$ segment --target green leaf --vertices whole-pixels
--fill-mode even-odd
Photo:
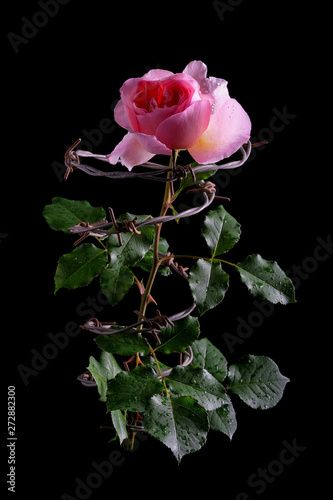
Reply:
[[[89,364],[88,369],[91,373],[97,385],[98,392],[100,396],[100,401],[106,402],[106,396],[107,384],[108,380],[113,378],[122,371],[112,354],[103,351],[101,354],[100,362],[98,361],[92,356],[89,359]]]
[[[142,419],[143,425],[150,435],[159,440],[170,449],[179,463],[184,455],[197,451],[205,444],[209,427],[206,412],[197,402],[193,397],[167,396],[156,395],[151,398]]]
[[[122,233],[122,246],[120,246],[117,235],[113,234],[108,237],[107,244],[108,249],[111,255],[111,265],[116,265],[119,267],[123,265],[134,266],[140,261],[141,261],[149,250],[153,243],[154,233],[154,226],[144,226],[137,229],[142,233],[137,235],[135,232]],[[124,220],[132,220],[137,216],[137,222],[142,222],[151,217],[146,215],[136,216],[135,215],[126,213],[117,220],[120,222]]]
[[[109,335],[100,335],[94,340],[100,348],[110,353],[127,356],[130,356],[138,352],[141,354],[148,354],[150,350],[145,340],[140,334],[136,333],[117,333]]]
[[[86,201],[76,201],[58,197],[54,197],[52,200],[52,204],[44,206],[43,216],[51,228],[55,230],[60,230],[66,233],[69,233],[68,228],[77,224],[82,221],[85,222],[93,223],[105,220],[106,215],[103,207],[93,207]]]
[[[140,366],[130,371],[120,373],[113,379],[109,383],[107,393],[107,411],[118,410],[125,410],[139,412],[145,411],[147,403],[151,397],[162,392],[163,388],[163,384],[152,368]]]
[[[189,284],[193,298],[197,306],[200,315],[202,315],[210,309],[218,305],[223,299],[228,288],[229,282],[229,275],[222,269],[221,264],[217,261],[211,260],[207,261],[200,258],[191,269],[189,276]]]
[[[105,402],[107,401],[106,395],[107,391],[107,385],[109,380],[113,379],[116,375],[122,371],[112,354],[102,351],[99,363],[92,355],[90,358],[90,362],[88,368],[92,374],[97,386],[98,391],[100,395],[100,401]],[[125,417],[120,410],[115,410],[110,412],[113,425],[119,438],[121,444],[128,436]]]
[[[289,379],[281,374],[277,365],[269,358],[265,356],[260,356],[246,355],[241,358],[239,362],[230,366],[228,375],[229,377],[229,384],[228,389],[239,396],[244,402],[253,408],[258,409],[266,409],[274,407],[280,400],[283,394],[284,389]]]
[[[107,369],[101,365],[101,363],[96,360],[93,356],[90,356],[88,369],[91,373],[97,385],[97,389],[100,396],[100,401],[106,401],[107,378]]]
[[[203,224],[202,234],[205,239],[212,256],[213,257],[217,256],[230,250],[235,244],[239,240],[241,232],[239,223],[226,211],[222,205],[221,205],[208,213]]]
[[[263,259],[259,254],[254,254],[249,256],[243,261],[237,264],[236,268],[240,275],[242,281],[250,291],[253,296],[268,300],[273,303],[279,303],[284,304],[296,302],[295,297],[295,292],[293,284],[276,262]]]
[[[100,362],[102,365],[107,371],[107,380],[113,379],[116,375],[122,371],[113,355],[110,353],[103,351],[102,350],[100,358]]]
[[[163,372],[164,371],[169,370],[172,368],[171,367],[162,362],[160,361],[162,360],[157,360],[157,364],[155,358],[152,356],[150,356],[145,358],[145,366],[150,366],[154,369],[155,373],[159,373],[159,370]]]
[[[228,372],[227,365],[227,361],[223,354],[206,338],[201,339],[196,341],[192,344],[193,360],[190,366],[197,366],[205,369],[222,384]]]
[[[116,305],[118,303],[122,300],[129,290],[134,282],[134,276],[132,272],[127,266],[108,265],[102,272],[100,276],[100,283],[101,289],[103,293],[106,297],[112,306]]]
[[[220,407],[224,404],[228,404],[230,400],[224,387],[205,369],[189,365],[191,366],[183,367],[179,366],[174,368],[171,373],[166,379],[168,385],[172,391],[172,392],[182,396],[191,396],[204,408],[208,411],[213,410]]]
[[[60,288],[73,289],[87,285],[100,273],[107,263],[108,257],[105,249],[98,248],[89,243],[85,243],[74,249],[71,253],[61,256],[59,260],[55,275],[55,294]]]
[[[208,412],[208,417],[210,428],[213,430],[221,432],[227,435],[231,439],[233,435],[237,428],[237,424],[236,415],[232,403],[226,404],[215,410]]]
[[[165,354],[169,354],[175,352],[182,352],[198,338],[200,333],[200,328],[198,319],[194,317],[188,316],[183,319],[175,322],[175,326],[173,327],[169,325],[161,329],[159,333],[159,338],[162,344],[155,349]]]
[[[140,260],[137,264],[138,268],[139,267],[145,271],[150,272],[153,262],[153,252],[149,250],[145,255],[142,260]],[[158,248],[159,252],[164,253],[162,254],[167,254],[169,248],[169,244],[165,238],[161,237],[159,241],[159,246]],[[172,273],[169,267],[163,267],[163,265],[159,265],[158,272],[164,276],[169,276],[167,275],[173,274]]]
[[[193,360],[190,366],[197,366],[207,370],[216,380],[222,384],[227,374],[227,361],[223,354],[206,338],[195,341],[192,346],[193,356]],[[231,439],[237,427],[236,414],[230,400],[227,404],[223,404],[217,409],[207,412],[210,428],[225,434]]]
[[[119,410],[115,410],[111,411],[111,416],[112,422],[118,436],[121,445],[124,440],[128,438],[128,436],[126,424],[126,419],[123,413]]]

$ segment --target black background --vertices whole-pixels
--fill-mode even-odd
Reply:
[[[324,25],[325,13],[301,2],[290,2],[286,8],[279,2],[245,0],[219,16],[212,2],[123,2],[119,5],[109,2],[71,0],[15,50],[7,36],[9,32],[22,36],[23,18],[43,22],[35,13],[42,10],[37,2],[19,2],[7,13],[3,39],[5,62],[2,125],[1,267],[2,297],[2,338],[6,340],[2,355],[4,413],[6,408],[6,386],[16,386],[16,498],[60,499],[65,492],[75,498],[76,478],[85,482],[94,469],[92,463],[107,460],[111,450],[118,450],[126,460],[89,496],[93,499],[124,496],[182,495],[203,494],[233,500],[243,491],[252,499],[301,498],[306,493],[319,497],[328,479],[324,469],[327,432],[325,425],[328,367],[325,354],[330,348],[330,316],[331,292],[328,288],[330,259],[318,263],[312,259],[320,236],[325,242],[331,233],[329,154],[325,149],[325,97],[323,90]],[[99,354],[91,336],[85,332],[69,340],[68,345],[25,384],[17,369],[19,365],[31,366],[32,348],[41,353],[50,340],[47,334],[61,332],[69,322],[83,323],[77,308],[98,293],[97,283],[84,290],[53,292],[53,277],[58,257],[72,250],[72,237],[52,231],[42,217],[43,207],[55,196],[87,200],[93,205],[112,206],[116,213],[158,213],[162,187],[143,183],[95,179],[76,171],[66,183],[61,180],[60,166],[66,148],[87,131],[98,129],[103,119],[113,120],[112,109],[123,81],[157,67],[179,73],[193,58],[207,63],[209,75],[227,79],[230,94],[240,102],[252,119],[252,136],[270,140],[238,174],[223,178],[226,186],[218,192],[232,198],[226,208],[242,225],[242,238],[229,257],[236,262],[253,252],[277,261],[285,271],[299,265],[304,276],[298,280],[296,305],[274,306],[274,311],[249,337],[230,352],[222,335],[226,332],[237,335],[238,316],[248,321],[255,308],[252,298],[234,275],[223,305],[202,318],[202,335],[210,338],[232,362],[245,353],[268,355],[277,362],[282,373],[291,380],[279,405],[270,411],[253,411],[234,397],[238,428],[231,442],[225,435],[210,432],[207,443],[199,452],[185,457],[179,467],[169,450],[152,438],[140,443],[136,451],[128,455],[100,425],[109,425],[109,417],[93,389],[85,389],[75,379],[87,367],[89,356]],[[278,460],[285,441],[307,448],[260,493],[246,482],[252,474]],[[199,223],[165,229],[176,249],[202,250]],[[175,312],[169,295],[174,294],[177,310],[187,306],[188,294],[176,278],[164,289],[155,287],[155,299],[165,302],[164,312]],[[108,154],[125,134],[118,124],[112,132],[103,132],[92,146],[94,152]],[[99,316],[103,320],[128,317],[134,307],[121,305],[113,311],[104,307]],[[295,116],[278,132],[271,131],[274,109]],[[2,446],[5,450],[6,431],[3,426]],[[138,300],[134,290],[129,297]]]

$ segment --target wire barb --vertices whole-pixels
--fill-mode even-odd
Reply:
[[[71,164],[74,161],[79,164],[80,162],[78,154],[74,150],[81,141],[79,137],[73,144],[73,145],[68,148],[64,156],[64,162],[67,168],[64,177],[65,182],[68,178],[69,174],[73,172],[74,168],[77,168]]]
[[[89,235],[99,237],[111,234],[117,234],[120,247],[122,243],[121,233],[134,233],[140,236],[141,232],[137,228],[138,224],[137,221],[137,217],[131,220],[116,221],[113,211],[111,207],[109,207],[109,212],[111,219],[111,223],[105,220],[90,224],[86,222],[81,221],[77,224],[68,228],[69,231],[74,234],[81,234],[81,237],[73,244],[76,245],[83,241],[86,237],[91,236]],[[114,227],[114,230],[109,231],[104,228]]]
[[[177,166],[177,168],[175,170],[175,174],[177,178],[177,179],[181,180],[186,177],[189,172],[191,174],[193,183],[197,182],[196,181],[196,178],[195,173],[192,167],[191,168],[191,164],[187,164],[189,165],[181,166]]]

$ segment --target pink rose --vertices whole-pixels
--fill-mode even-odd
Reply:
[[[191,61],[181,73],[175,74],[169,71],[156,69],[150,71],[141,78],[133,78],[126,81],[120,89],[121,97],[115,108],[114,114],[116,122],[128,131],[122,140],[107,158],[112,165],[119,161],[130,170],[135,165],[139,165],[149,160],[156,154],[170,155],[172,150],[188,150],[192,157],[201,164],[215,163],[235,153],[250,137],[251,123],[247,114],[237,101],[229,97],[226,80],[213,77],[207,78],[207,66],[200,61]]]

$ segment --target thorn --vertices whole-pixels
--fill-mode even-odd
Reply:
[[[143,293],[144,295],[145,289],[142,282],[140,282],[136,276],[134,276],[136,283],[139,289],[140,294],[142,297]],[[148,298],[148,303],[155,303],[153,304],[157,305],[157,303],[151,295],[150,294]]]

